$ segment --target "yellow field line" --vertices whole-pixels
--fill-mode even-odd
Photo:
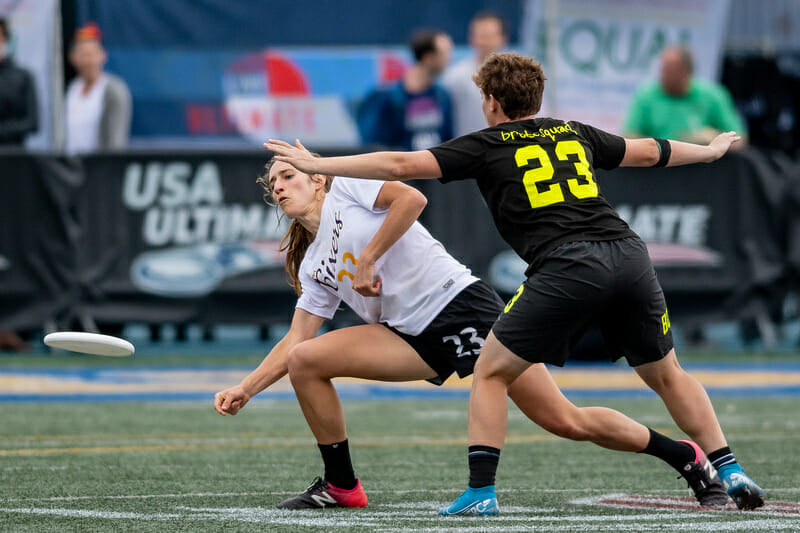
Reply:
[[[39,448],[9,449],[0,449],[0,457],[22,457],[111,453],[159,452],[199,450],[256,449],[298,447],[298,439],[305,439],[305,437],[295,436],[292,441],[282,442],[255,442],[235,443],[225,442],[158,444],[146,445],[142,444],[134,445]],[[467,438],[449,438],[395,439],[390,436],[385,439],[378,440],[358,439],[357,446],[370,447],[411,446],[467,446]],[[511,434],[506,439],[506,444],[520,444],[557,441],[563,439],[551,434],[517,435]],[[660,433],[676,438],[675,431],[669,428],[656,428]],[[309,437],[307,445],[313,444]],[[790,433],[781,433],[782,436]]]
[[[91,381],[54,375],[38,376],[0,375],[0,391],[7,393],[67,394],[77,393],[108,394],[163,392],[167,383],[171,392],[209,393],[209,400],[213,393],[226,387],[237,380],[231,377],[215,375],[209,372],[191,372],[181,371],[174,374],[182,376],[166,380],[164,375],[154,374],[142,374],[139,378],[149,377],[146,382],[117,382]],[[572,369],[550,369],[558,387],[591,390],[614,388],[640,390],[646,387],[633,370],[612,368],[592,370]],[[800,371],[733,371],[699,370],[691,372],[704,386],[725,387],[783,385],[800,385]],[[451,378],[444,384],[444,388],[467,389],[471,386],[471,376],[464,379]],[[385,387],[419,388],[432,387],[423,381],[398,384],[386,384]],[[285,378],[274,384],[271,390],[284,392],[291,391],[289,380]],[[373,382],[351,378],[336,378],[336,383],[363,384],[375,384]]]
[[[141,440],[156,439],[186,439],[197,438],[197,433],[170,433],[165,435],[151,434],[91,434],[69,435],[28,435],[0,436],[0,442],[35,442],[52,440],[55,441],[65,441],[76,440],[80,441],[95,440],[112,440],[137,439]],[[264,433],[249,432],[245,433],[236,433],[236,438],[261,438],[266,437]],[[268,437],[275,438],[294,438],[299,436],[294,434],[282,434],[270,433]],[[217,435],[218,438],[228,437],[230,435]],[[214,435],[206,435],[206,438],[214,438]]]
[[[51,448],[33,448],[0,450],[0,456],[40,456],[63,454],[67,455],[74,454],[109,453],[148,452],[235,449],[246,449],[288,447],[296,447],[298,442],[287,442],[285,443],[217,443],[195,444],[188,443],[182,444],[134,445]],[[414,440],[413,439],[382,441],[358,440],[358,446],[373,447],[404,446],[422,445],[426,446],[467,445],[466,438]],[[517,436],[508,436],[506,444],[527,443],[557,440],[558,437],[551,435],[521,435]]]

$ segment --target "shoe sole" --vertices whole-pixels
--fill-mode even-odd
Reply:
[[[731,496],[739,509],[744,510],[753,510],[763,506],[765,503],[764,495],[759,493],[752,493],[747,486],[739,493]]]

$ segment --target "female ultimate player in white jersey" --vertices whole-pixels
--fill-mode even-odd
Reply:
[[[278,505],[282,508],[362,507],[368,499],[351,466],[345,423],[340,400],[330,380],[335,377],[353,377],[384,381],[426,380],[440,385],[453,371],[462,377],[471,373],[487,333],[505,305],[493,290],[454,259],[416,220],[428,201],[420,192],[399,182],[383,182],[304,174],[287,163],[273,160],[266,165],[266,174],[257,181],[266,189],[265,200],[273,199],[292,222],[281,247],[287,251],[286,270],[299,297],[289,331],[250,375],[237,385],[215,394],[214,408],[221,414],[235,414],[254,396],[288,373],[301,407],[321,450],[325,471],[305,492]],[[609,449],[647,453],[663,459],[683,475],[703,505],[722,505],[728,499],[717,478],[706,471],[706,457],[694,443],[674,441],[651,430],[616,411],[600,407],[577,408],[562,395],[543,364],[532,365],[509,389],[509,396],[529,418],[548,431],[573,440],[588,440]],[[315,337],[323,321],[332,318],[342,299],[368,324],[335,330]]]

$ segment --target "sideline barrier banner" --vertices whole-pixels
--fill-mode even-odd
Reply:
[[[279,221],[277,209],[263,204],[261,187],[254,182],[266,159],[263,153],[144,153],[117,155],[99,155],[85,158],[86,183],[79,216],[86,229],[81,249],[81,278],[87,310],[99,322],[153,321],[208,322],[263,322],[276,315],[289,319],[292,306],[276,305],[292,295],[285,279],[283,256],[277,250],[288,225],[286,220]]]
[[[259,152],[134,152],[101,154],[72,160],[55,155],[0,155],[0,327],[34,328],[53,320],[60,323],[87,315],[101,325],[134,322],[266,323],[290,320],[295,296],[286,282],[282,256],[276,251],[289,221],[278,222],[276,209],[262,203],[262,190],[254,181],[268,157]],[[706,165],[660,169],[621,169],[597,174],[601,191],[647,242],[675,321],[763,316],[784,293],[800,269],[800,195],[795,170],[800,164],[785,157],[752,150]],[[414,182],[430,200],[420,220],[458,258],[507,297],[523,281],[525,265],[500,238],[476,186],[468,181],[442,185],[433,179]]]
[[[50,156],[38,157],[21,154],[15,155],[0,155],[0,262],[0,327],[21,330],[39,328],[45,321],[66,318],[80,306],[77,255],[83,229],[75,216],[75,210],[83,179],[83,171],[78,160]]]

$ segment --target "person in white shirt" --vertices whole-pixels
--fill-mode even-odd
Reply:
[[[272,159],[258,182],[266,190],[265,201],[274,201],[292,222],[280,248],[286,251],[286,271],[299,298],[289,330],[264,359],[240,384],[216,393],[213,407],[220,415],[237,414],[250,399],[288,373],[304,415],[318,443],[325,467],[324,478],[317,478],[305,492],[281,502],[279,508],[364,507],[368,499],[352,468],[342,406],[330,379],[340,376],[383,381],[427,380],[439,386],[454,372],[463,377],[472,373],[486,336],[505,306],[495,292],[450,255],[417,220],[427,202],[422,193],[400,182],[370,181],[301,173],[290,164]],[[668,462],[676,453],[696,457],[693,446],[671,440],[613,410],[600,407],[577,408],[563,396],[543,364],[535,364],[519,377],[509,391],[509,396],[530,419],[551,433],[575,440],[589,440],[608,449],[649,453]],[[332,317],[343,300],[367,323],[315,336],[325,320]],[[702,477],[704,491],[713,485],[707,474],[692,462],[692,474]]]
[[[68,154],[77,154],[103,150],[120,149],[127,147],[130,131],[132,111],[131,95],[124,81],[120,78],[104,71],[107,55],[101,43],[102,34],[95,23],[89,23],[77,30],[68,58],[78,74],[68,85],[66,96],[66,132],[65,149]]]
[[[497,14],[485,10],[475,14],[470,21],[468,38],[472,54],[448,68],[443,75],[441,82],[450,95],[453,109],[453,129],[455,138],[485,128],[486,124],[481,108],[481,93],[472,80],[472,76],[490,54],[504,49],[508,43],[507,27],[503,19]]]

